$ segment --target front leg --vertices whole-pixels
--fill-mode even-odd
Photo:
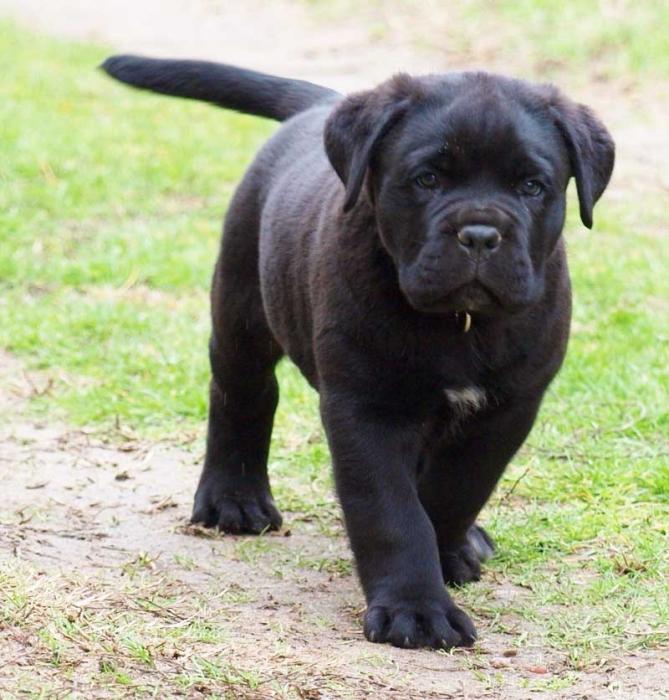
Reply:
[[[446,583],[459,585],[480,579],[481,564],[493,554],[494,548],[491,538],[475,521],[479,512],[487,501],[508,463],[527,437],[534,422],[541,401],[541,396],[501,405],[479,417],[473,417],[457,438],[445,441],[424,458],[424,466],[419,477],[418,488],[421,500],[433,524],[437,537],[443,575]]]
[[[347,529],[368,606],[364,622],[365,637],[371,642],[389,642],[396,646],[446,648],[471,645],[477,635],[472,622],[452,601],[443,584],[435,531],[418,497],[415,478],[416,467],[421,445],[421,434],[418,426],[391,421],[372,412],[349,395],[321,388],[321,411],[333,459],[336,486],[343,510]]]

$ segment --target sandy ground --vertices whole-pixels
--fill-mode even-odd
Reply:
[[[666,654],[647,652],[620,658],[591,673],[584,673],[566,690],[531,691],[533,681],[545,668],[560,669],[565,660],[537,648],[510,657],[514,636],[489,632],[481,624],[482,639],[475,655],[404,651],[363,643],[359,621],[363,600],[354,578],[289,566],[281,579],[264,575],[267,562],[239,557],[239,537],[205,537],[185,528],[201,459],[199,445],[190,450],[142,442],[130,436],[108,440],[100,433],[26,419],[22,407],[31,393],[44,389],[45,377],[25,371],[15,358],[0,354],[0,479],[4,496],[0,513],[0,556],[24,560],[50,571],[75,572],[108,592],[115,591],[123,564],[144,556],[176,585],[204,590],[213,580],[222,588],[237,587],[251,592],[250,601],[235,604],[232,621],[240,632],[235,641],[237,652],[252,667],[270,671],[304,698],[517,698],[538,697],[648,699],[666,697],[669,660]],[[392,21],[388,42],[370,42],[369,23],[349,21],[316,26],[303,5],[287,2],[218,2],[203,0],[51,0],[0,0],[0,14],[10,14],[32,28],[63,36],[106,43],[118,50],[216,59],[312,79],[343,89],[364,87],[399,69],[419,72],[466,66],[468,58],[451,53],[419,52],[402,37],[402,14]],[[619,145],[619,165],[611,197],[669,189],[666,95],[631,85],[595,85],[587,97],[611,125]],[[324,552],[350,559],[344,536],[325,537],[292,513],[291,536],[272,536],[284,554],[294,559]],[[3,636],[0,622],[0,666],[6,670],[22,658],[21,642]],[[504,693],[474,676],[476,669],[505,675]],[[524,594],[501,585],[499,597]],[[179,558],[192,562],[188,567],[173,566]],[[280,652],[277,646],[277,629],[282,629]]]
[[[384,42],[370,41],[370,21],[387,17],[372,9],[357,9],[355,18],[317,21],[306,3],[277,0],[246,0],[242,2],[222,0],[104,0],[93,2],[82,0],[0,0],[0,12],[14,16],[33,28],[57,35],[103,43],[122,51],[171,56],[202,58],[223,61],[270,71],[281,71],[292,76],[322,81],[342,89],[360,88],[400,70],[427,71],[435,69],[433,55],[421,55],[394,37],[392,51]],[[402,16],[398,16],[391,31],[400,35]]]

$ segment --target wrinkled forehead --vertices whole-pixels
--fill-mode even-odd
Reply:
[[[393,146],[397,155],[409,168],[431,158],[442,157],[452,165],[478,167],[484,165],[502,168],[561,172],[567,169],[567,155],[559,135],[548,115],[537,109],[531,110],[518,99],[503,90],[463,89],[454,95],[430,96],[409,114]]]

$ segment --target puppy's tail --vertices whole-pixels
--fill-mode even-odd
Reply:
[[[240,112],[282,121],[321,102],[332,101],[339,94],[327,88],[301,80],[288,79],[223,64],[193,60],[156,59],[129,55],[118,55],[109,58],[100,66],[106,73],[120,81],[137,87],[163,94],[204,101]]]

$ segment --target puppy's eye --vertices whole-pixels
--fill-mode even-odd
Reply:
[[[518,184],[516,188],[519,194],[534,197],[538,196],[544,192],[544,187],[540,181],[531,179],[527,179]]]
[[[436,174],[431,172],[425,172],[416,177],[414,181],[419,187],[423,189],[427,189],[431,190],[436,188],[438,184],[438,179]]]

